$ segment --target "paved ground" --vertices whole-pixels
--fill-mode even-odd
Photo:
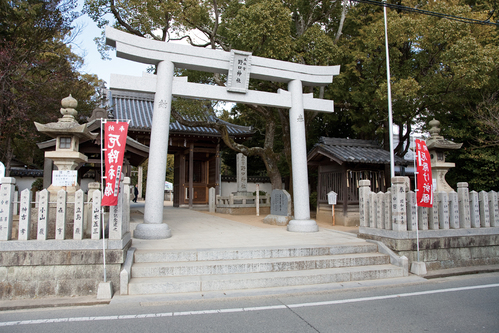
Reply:
[[[173,208],[170,201],[165,203],[164,217],[163,221],[168,224],[172,232],[172,238],[160,240],[149,240],[133,239],[133,246],[139,250],[156,249],[182,249],[205,248],[223,248],[273,246],[287,246],[330,245],[348,243],[365,243],[365,241],[356,237],[355,233],[358,228],[335,227],[328,225],[319,225],[319,232],[309,233],[302,233],[288,232],[285,226],[270,225],[263,223],[264,216],[234,215],[212,213],[194,210]],[[134,227],[133,222],[141,223],[143,219],[143,203],[140,202],[131,206],[132,216],[132,230]]]

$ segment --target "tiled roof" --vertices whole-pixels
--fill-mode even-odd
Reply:
[[[111,104],[116,119],[130,119],[129,130],[139,130],[150,131],[152,121],[153,113],[154,95],[152,94],[115,91],[111,91]],[[205,127],[188,127],[183,125],[176,121],[170,123],[170,133],[203,134],[201,135],[216,136],[220,135],[216,129]],[[214,116],[210,115],[207,120],[221,122],[227,124],[229,135],[234,136],[248,136],[253,134],[254,132],[250,127],[235,125],[218,119]],[[194,121],[198,121],[202,118],[191,117],[190,119]]]
[[[10,177],[43,177],[43,170],[37,169],[28,169],[16,168],[12,168],[10,171]]]
[[[312,160],[318,155],[322,155],[330,158],[342,164],[343,162],[352,163],[379,164],[390,164],[390,153],[382,148],[374,141],[351,139],[333,138],[321,137],[308,155],[308,161]],[[407,165],[407,161],[395,155],[395,164],[402,165]]]

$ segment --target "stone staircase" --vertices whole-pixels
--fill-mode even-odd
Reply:
[[[128,285],[128,295],[167,294],[197,292],[220,291],[312,285],[356,281],[403,277],[404,273],[402,268],[390,264],[390,256],[377,252],[377,244],[365,243],[342,244],[331,246],[283,247],[217,249],[177,250],[136,250],[134,256],[134,261],[131,271],[131,278]]]

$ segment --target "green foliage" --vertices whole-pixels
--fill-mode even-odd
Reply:
[[[416,126],[416,122],[464,107],[469,103],[469,98],[490,84],[491,78],[496,77],[498,53],[496,30],[490,26],[472,25],[424,15],[388,10],[388,34],[390,58],[393,110],[393,122],[399,126],[403,134],[407,134]],[[356,137],[370,139],[377,139],[387,145],[387,125],[388,105],[384,40],[384,26],[382,10],[368,5],[360,4],[351,8],[345,24],[344,33],[339,43],[339,61],[342,65],[342,72],[329,87],[326,96],[335,100],[336,108],[340,113],[347,113]],[[474,11],[469,6],[458,1],[449,0],[436,2],[418,3],[419,8],[450,14],[483,19],[486,12]],[[402,141],[405,147],[401,146],[395,151],[401,156],[405,154],[409,137],[405,136]],[[417,5],[415,1],[404,1],[402,5],[411,6]]]
[[[264,196],[268,193],[267,192],[259,190],[259,192],[258,190],[259,196]],[[255,197],[257,192],[256,193],[256,191],[252,193]]]
[[[40,140],[34,126],[33,121],[44,123],[56,120],[60,115],[59,111],[61,99],[71,94],[80,102],[80,116],[86,116],[94,106],[91,100],[97,80],[94,76],[80,75],[77,70],[84,61],[72,52],[65,38],[70,36],[72,29],[71,24],[76,15],[73,11],[77,1],[28,1],[24,0],[8,1],[0,0],[1,15],[0,34],[0,149],[1,160],[6,164],[7,172],[10,172],[10,162],[14,156],[29,164],[36,162],[40,163],[40,156],[34,153],[38,151],[35,142]]]
[[[315,210],[317,207],[317,199],[318,195],[316,191],[315,191],[310,194],[310,206],[311,210]]]
[[[499,145],[490,142],[498,138],[485,131],[480,121],[472,110],[468,109],[460,109],[443,116],[441,135],[456,142],[463,142],[462,148],[458,150],[449,152],[446,161],[454,162],[456,164],[455,168],[451,168],[447,174],[446,178],[449,184],[455,189],[458,182],[468,182],[470,190],[481,191],[499,190]]]
[[[38,178],[32,183],[31,188],[32,193],[43,190],[43,178]]]
[[[245,6],[241,7],[236,16],[227,22],[227,40],[233,48],[252,52],[255,55],[270,58],[284,60],[291,60],[292,54],[292,41],[290,33],[291,23],[291,13],[289,9],[282,5],[282,2],[277,0],[269,0],[265,1],[247,1]]]
[[[306,113],[307,139],[309,149],[322,136],[376,139],[388,148],[388,102],[383,11],[381,7],[364,4],[313,0],[253,0],[241,2],[237,0],[207,0],[167,1],[155,4],[130,1],[86,0],[85,8],[94,19],[102,24],[106,22],[105,13],[114,13],[117,28],[139,35],[164,41],[178,33],[178,39],[185,37],[191,44],[205,47],[251,51],[253,55],[311,65],[341,65],[341,73],[323,92],[317,88],[304,91],[335,101],[335,114]],[[478,116],[482,100],[499,92],[499,37],[497,29],[487,25],[472,25],[437,17],[392,10],[388,10],[388,33],[391,75],[390,79],[394,122],[400,129],[400,144],[394,151],[401,157],[407,152],[410,133],[434,117],[442,122],[442,135],[457,142],[463,142],[463,150],[449,154],[449,160],[456,162],[456,168],[449,173],[449,182],[467,181],[476,189],[497,188],[496,138],[490,133],[491,126]],[[251,141],[232,149],[249,148],[244,151],[250,156],[258,156],[263,160],[260,165],[253,165],[250,170],[265,171],[275,180],[290,173],[290,137],[287,111],[263,107],[237,105],[234,109],[222,113],[222,119],[254,128],[256,132]],[[494,1],[455,0],[428,1],[407,0],[396,2],[406,6],[486,21],[495,5]],[[224,85],[225,76],[181,70],[177,74],[188,75],[191,82]],[[190,105],[190,101],[178,100],[175,107],[184,114],[195,116],[206,114],[199,101]],[[250,80],[250,89],[274,92],[287,87],[283,83]],[[185,36],[193,29],[202,34],[206,40],[194,41]],[[228,171],[235,153],[223,153],[228,156],[225,165]],[[498,13],[492,12],[492,19],[497,19]]]

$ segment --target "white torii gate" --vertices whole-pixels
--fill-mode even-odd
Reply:
[[[133,237],[145,239],[158,239],[171,237],[171,232],[167,224],[163,223],[163,200],[167,155],[172,96],[226,101],[283,108],[289,108],[293,178],[294,219],[289,222],[287,231],[298,232],[318,232],[317,224],[310,217],[304,110],[327,112],[334,112],[334,101],[313,98],[313,94],[303,94],[303,86],[323,86],[332,83],[333,76],[339,74],[339,66],[311,66],[253,56],[249,53],[240,51],[227,52],[220,50],[197,48],[192,46],[156,41],[140,37],[107,27],[106,32],[106,43],[116,48],[117,56],[126,59],[147,64],[157,65],[157,75],[146,75],[138,77],[111,75],[111,88],[155,93],[153,119],[151,131],[144,223],[137,226]],[[213,86],[187,82],[186,78],[174,78],[174,67],[217,73],[228,74],[227,87]],[[288,83],[288,91],[280,90],[276,93],[247,90],[249,77],[264,80]]]

